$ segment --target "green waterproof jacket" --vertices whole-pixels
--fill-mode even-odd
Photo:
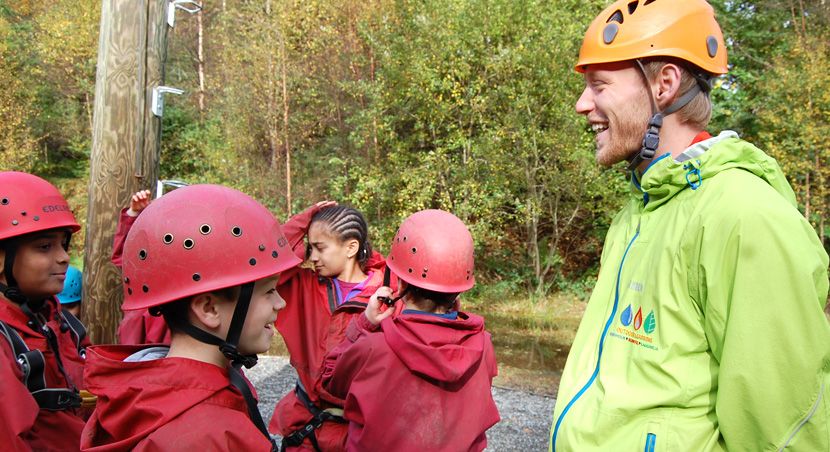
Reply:
[[[765,451],[769,450],[830,451],[830,325],[823,311],[828,295],[828,258],[815,233],[796,208],[795,197],[776,161],[732,132],[727,132],[693,145],[678,157],[657,159],[634,186],[631,200],[613,221],[605,242],[598,280],[572,346],[561,381],[550,436],[552,451]]]

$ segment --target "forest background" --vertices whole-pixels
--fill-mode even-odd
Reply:
[[[184,96],[167,98],[163,122],[160,177],[195,183],[209,182],[230,185],[258,198],[282,220],[319,200],[330,199],[353,205],[367,214],[374,246],[383,253],[401,219],[424,207],[452,210],[470,226],[477,246],[477,288],[466,299],[470,309],[484,313],[495,340],[504,376],[517,384],[534,380],[537,388],[552,392],[597,273],[602,242],[611,219],[627,197],[628,186],[621,168],[600,169],[593,160],[593,134],[573,107],[584,83],[573,67],[586,26],[608,2],[604,0],[202,0],[203,12],[191,17],[181,14],[169,35],[165,84],[187,90]],[[777,158],[798,195],[799,207],[829,249],[830,219],[830,3],[826,0],[712,0],[729,47],[730,73],[719,80],[713,93],[716,105],[710,132],[732,129]],[[85,221],[101,0],[0,0],[0,168],[34,172],[54,182],[69,198],[79,220]],[[80,265],[84,235],[76,235],[72,261]]]

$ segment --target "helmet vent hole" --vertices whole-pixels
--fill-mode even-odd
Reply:
[[[255,266],[257,262],[255,258],[251,258],[249,261],[249,263],[251,266]]]
[[[422,273],[421,277],[424,278],[428,277],[427,276],[427,275],[426,273]]]
[[[192,276],[193,281],[197,281],[196,282],[200,281],[201,277],[199,273],[194,273]]]
[[[619,30],[617,23],[610,23],[606,25],[603,31],[603,41],[606,45],[610,45],[616,37]]]
[[[413,269],[412,268],[408,268],[408,273],[412,273],[413,271]]]
[[[129,277],[125,277],[124,279],[124,283],[127,284],[129,284],[130,280]]]
[[[403,239],[404,242],[408,241],[407,240],[407,236],[404,236]]]
[[[188,250],[192,249],[193,248],[195,244],[194,240],[190,238],[186,238],[183,242],[183,247]]]
[[[710,57],[714,58],[717,54],[718,52],[718,43],[717,39],[713,36],[712,37],[711,35],[707,37],[707,41],[706,43],[707,47],[707,51]]]
[[[141,260],[145,260],[147,256],[147,251],[143,249],[141,249],[138,254],[139,259]]]
[[[164,243],[169,245],[170,244],[173,242],[174,237],[172,234],[168,233],[163,236],[163,241]]]
[[[147,285],[143,285],[142,287],[142,291],[145,293],[148,293],[149,291],[149,287]]]
[[[265,251],[266,248],[264,244],[260,244],[258,248],[260,252],[261,251]]]
[[[616,22],[617,23],[622,24],[624,19],[622,12],[619,10],[617,10],[607,19],[606,23]]]
[[[411,250],[411,251],[413,254],[417,253],[417,249],[416,247],[412,247]]]
[[[240,237],[242,234],[242,229],[238,226],[234,226],[231,230],[232,235],[236,237]]]
[[[131,288],[129,288],[127,289],[128,295],[132,295],[132,291],[133,292]]]
[[[199,230],[202,235],[206,235],[210,234],[211,230],[211,226],[207,224],[202,224],[204,225],[201,225]]]
[[[273,252],[272,250],[271,256],[272,254],[272,258],[276,258],[278,257],[278,253],[275,249]]]
[[[18,220],[12,220],[11,224],[14,226],[18,225],[19,224]]]
[[[0,199],[0,204],[3,205],[8,205],[9,203],[9,199],[4,197],[5,198]]]
[[[632,14],[636,11],[639,1],[633,1],[628,4],[628,12],[630,16]]]
[[[27,212],[26,211],[22,211],[21,214],[21,216],[26,216],[27,214]]]
[[[34,216],[33,219],[35,221],[39,221],[40,217],[39,219],[39,216]]]

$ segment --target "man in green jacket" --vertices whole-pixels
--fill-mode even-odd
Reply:
[[[830,450],[830,326],[823,312],[828,292],[828,257],[812,228],[797,209],[794,194],[775,160],[728,130],[714,137],[705,132],[712,111],[708,93],[714,77],[727,72],[727,59],[722,35],[710,5],[703,0],[620,0],[605,9],[588,28],[575,69],[585,77],[585,89],[576,104],[577,112],[586,116],[596,135],[596,159],[605,166],[628,160],[632,176],[631,200],[614,219],[605,242],[599,277],[565,366],[553,418],[550,448],[555,451],[613,451]]]

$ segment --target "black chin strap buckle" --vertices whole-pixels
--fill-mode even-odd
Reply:
[[[234,364],[239,364],[249,369],[256,365],[258,361],[257,355],[244,355],[240,354],[236,346],[235,346],[226,342],[219,346],[220,350],[226,358],[227,358]]]
[[[639,152],[630,162],[628,168],[629,171],[634,171],[643,161],[649,161],[653,159],[659,146],[659,136],[660,130],[663,124],[663,115],[660,113],[655,113],[651,118],[649,122],[648,127],[643,139],[641,148]]]
[[[1,283],[0,284],[0,292],[9,300],[17,304],[21,305],[28,302],[28,298],[23,294],[17,286],[7,286]]]

